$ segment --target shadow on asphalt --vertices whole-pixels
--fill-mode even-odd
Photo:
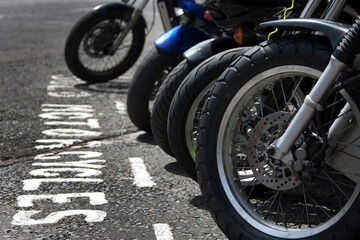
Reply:
[[[166,165],[165,165],[164,169],[169,172],[173,174],[179,175],[180,176],[189,177],[182,169],[178,163],[176,162],[172,162],[170,163]]]
[[[195,197],[189,200],[189,203],[195,207],[199,208],[197,209],[202,209],[207,210],[207,207],[204,200],[202,196],[195,196]]]
[[[137,137],[136,139],[140,142],[152,145],[157,145],[157,144],[154,138],[151,134],[147,133],[144,132],[144,133],[138,136]]]
[[[102,93],[112,93],[123,94],[128,92],[129,84],[129,82],[125,82],[111,81],[110,82],[102,83],[90,84],[86,83],[80,84],[75,85],[75,88],[79,89],[79,90],[95,92]]]

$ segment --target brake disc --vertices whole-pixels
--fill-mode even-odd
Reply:
[[[110,48],[114,41],[114,40],[119,32],[119,29],[117,29],[116,24],[111,22],[105,23],[106,22],[99,24],[95,27],[93,28],[91,32],[87,33],[85,37],[84,38],[84,51],[90,56],[96,58],[101,58],[107,55],[107,48]]]
[[[263,184],[269,188],[276,190],[288,190],[296,187],[303,182],[298,179],[296,174],[291,165],[287,165],[281,161],[270,157],[265,151],[269,145],[281,136],[284,125],[293,114],[286,112],[276,112],[266,116],[256,124],[250,135],[248,143],[248,150],[249,148],[248,157],[249,163],[256,178]]]

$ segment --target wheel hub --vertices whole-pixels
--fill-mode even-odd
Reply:
[[[109,25],[100,26],[87,35],[84,40],[84,49],[86,53],[93,57],[100,58],[104,56],[109,54],[108,52],[112,45],[114,40],[118,34],[116,30],[115,26]]]
[[[302,181],[298,179],[297,174],[291,165],[287,165],[281,161],[270,157],[266,152],[267,147],[273,142],[280,137],[283,131],[284,124],[288,121],[292,114],[287,112],[276,112],[268,115],[258,122],[255,127],[251,132],[248,143],[248,148],[249,150],[248,155],[249,163],[256,178],[263,184],[271,189],[280,190],[288,190],[297,187]]]

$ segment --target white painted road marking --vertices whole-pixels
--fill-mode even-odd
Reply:
[[[100,127],[99,123],[97,119],[87,119],[87,122],[77,122],[59,121],[48,121],[44,122],[45,125],[56,126],[62,125],[71,126],[87,126],[91,128],[100,128]]]
[[[154,224],[153,226],[155,234],[157,240],[172,240],[174,239],[172,234],[170,226],[167,224],[163,224],[159,223],[161,224]]]
[[[22,195],[17,198],[19,207],[32,207],[34,201],[39,201],[45,199],[49,199],[53,201],[55,203],[62,204],[69,203],[71,202],[71,198],[89,198],[89,201],[91,205],[100,205],[108,203],[108,202],[105,198],[105,194],[101,192],[93,192],[89,193],[73,193],[61,194],[57,194],[49,195],[51,194],[43,195]]]
[[[98,176],[103,173],[98,169],[105,167],[101,164],[107,161],[100,159],[93,159],[104,155],[100,152],[84,151],[76,150],[57,153],[50,153],[40,154],[34,158],[43,162],[32,163],[32,166],[42,166],[29,172],[30,175],[44,177],[46,178],[28,179],[23,180],[23,191],[34,191],[38,189],[41,184],[64,183],[78,183],[78,185],[87,183],[98,184],[104,181],[98,178],[84,178],[87,177]],[[42,113],[38,116],[44,120],[44,126],[56,126],[52,129],[46,129],[42,133],[50,138],[37,140],[36,142],[42,144],[34,147],[37,149],[50,149],[68,146],[82,141],[77,137],[96,137],[103,133],[83,129],[65,128],[55,128],[60,126],[65,127],[72,126],[96,129],[100,128],[98,120],[94,118],[93,113],[94,111],[92,105],[50,104],[42,104]],[[36,215],[42,212],[37,210],[18,211],[13,217],[12,225],[19,225],[53,224],[64,218],[69,216],[82,215],[87,222],[96,222],[103,221],[107,213],[100,210],[94,210],[82,209],[76,210],[72,209],[70,210],[60,211],[51,213],[44,218],[39,219]],[[33,205],[33,201],[40,201],[44,199],[50,200],[55,203],[62,204],[70,203],[72,198],[88,198],[90,205],[102,205],[108,203],[104,193],[93,192],[95,193],[67,193],[35,195],[31,194],[18,196],[18,207],[38,207],[42,205]],[[71,90],[75,82],[73,78],[64,78],[61,76],[52,76],[53,81],[50,82],[48,89],[48,95],[55,97],[78,97],[91,96],[87,93],[77,93],[69,91],[61,92],[57,92],[57,89],[66,88]],[[60,176],[62,172],[72,173],[76,178],[51,178]],[[69,157],[72,161],[63,162],[67,159],[66,155],[78,155]],[[88,159],[86,160],[76,160],[73,158]],[[53,139],[57,136],[61,138]],[[50,163],[45,161],[50,159]]]
[[[47,224],[52,224],[56,223],[63,218],[69,216],[80,215],[84,215],[85,217],[85,221],[90,222],[98,222],[103,221],[107,214],[103,211],[97,210],[67,210],[65,211],[53,212],[46,217],[42,219],[32,219],[31,217],[41,212],[42,211],[20,211],[16,214],[13,217],[12,225],[26,225]]]
[[[134,176],[134,184],[139,187],[151,187],[156,185],[152,180],[151,176],[149,174],[146,169],[143,159],[139,158],[129,158],[129,160],[131,164],[132,171]]]
[[[75,161],[61,162],[47,162],[45,163],[39,162],[31,164],[34,166],[52,167],[56,166],[65,167],[77,167],[90,168],[94,168],[99,169],[104,167],[105,166],[94,164],[97,163],[104,163],[107,161],[100,159],[94,159],[90,160]]]
[[[61,148],[72,145],[73,144],[83,142],[79,139],[43,139],[39,140],[36,140],[36,143],[44,143],[44,145],[36,145],[35,148],[38,149],[50,149]]]
[[[54,155],[54,153],[42,154],[39,155],[34,158],[40,160],[46,160],[59,159],[62,157],[58,155],[79,155],[78,156],[79,158],[84,159],[97,158],[102,156],[104,154],[100,152],[86,151],[65,151],[67,152],[63,152],[57,153],[57,155]]]
[[[59,129],[54,129],[44,130],[42,133],[45,135],[49,136],[53,136],[58,137],[56,136],[63,137],[94,137],[102,135],[102,133],[93,131],[78,129],[66,129],[63,128]]]
[[[123,102],[119,101],[115,101],[116,107],[119,113],[123,115],[126,115],[127,114],[126,107],[126,106]]]
[[[36,190],[40,187],[41,183],[46,182],[48,183],[53,182],[61,183],[66,182],[75,182],[94,183],[100,183],[104,181],[101,179],[80,178],[47,178],[49,179],[44,178],[42,179],[29,179],[23,180],[24,185],[23,186],[23,190],[26,191],[32,191]]]
[[[41,169],[38,169],[30,171],[29,174],[33,176],[55,177],[56,177],[60,175],[59,172],[79,172],[74,176],[79,177],[84,177],[97,176],[102,174],[102,172],[98,170],[93,169],[81,168],[45,168]]]

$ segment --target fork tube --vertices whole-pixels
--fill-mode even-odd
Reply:
[[[300,18],[307,18],[314,17],[313,15],[315,11],[319,6],[319,4],[324,0],[309,0],[305,7],[300,16]]]
[[[171,23],[169,14],[168,7],[166,3],[166,1],[160,0],[161,1],[157,1],[158,8],[162,23],[165,31],[167,31],[171,29]]]
[[[338,75],[341,71],[348,66],[332,56],[328,65],[310,93],[306,97],[304,102],[287,129],[283,135],[276,141],[270,145],[270,149],[275,147],[276,153],[271,155],[275,158],[280,159],[289,152],[300,135],[308,126],[312,119],[316,110],[320,107],[318,103],[321,98],[331,87],[334,83]]]
[[[135,8],[130,19],[131,19],[126,26],[117,37],[114,41],[114,42],[110,49],[110,54],[114,54],[117,49],[125,38],[130,30],[131,30],[133,26],[137,23],[139,18],[141,17],[143,9],[144,9],[147,4],[149,0],[143,0],[139,5],[139,6]]]
[[[343,129],[348,125],[349,121],[349,119],[351,119],[353,115],[351,111],[351,108],[349,103],[346,103],[346,104],[343,108],[339,114],[339,117],[334,121],[329,129],[328,138],[329,142],[330,141]]]
[[[360,53],[360,15],[353,25],[343,38],[331,56],[330,62],[311,91],[306,97],[304,102],[283,135],[276,141],[270,145],[267,149],[268,154],[273,157],[278,159],[282,159],[282,157],[290,151],[297,139],[309,124],[316,110],[321,110],[321,107],[318,102],[334,83],[340,72],[352,64],[355,58],[356,54]]]
[[[344,8],[345,8],[346,0],[332,0],[329,5],[324,14],[322,17],[322,18],[326,20],[330,20],[332,21],[337,20]]]

